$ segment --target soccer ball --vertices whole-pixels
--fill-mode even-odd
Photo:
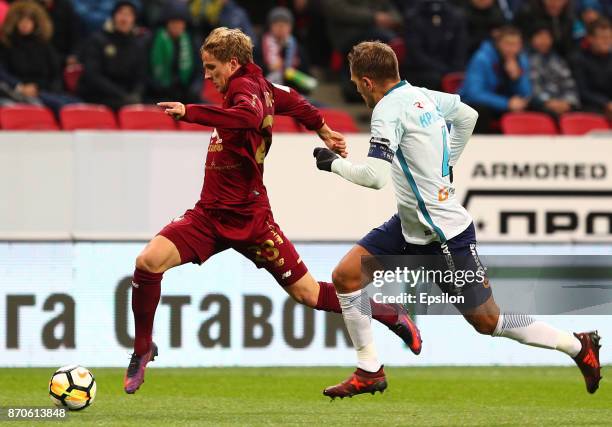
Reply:
[[[50,398],[55,405],[59,407],[65,407],[71,410],[82,410],[93,403],[96,393],[96,383],[93,374],[86,368],[76,365],[70,365],[59,368],[52,376],[49,382],[49,394]]]

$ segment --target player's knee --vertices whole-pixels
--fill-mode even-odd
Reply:
[[[164,273],[164,267],[162,263],[161,263],[153,256],[148,252],[142,252],[136,259],[136,267],[137,269],[151,273]]]
[[[468,321],[478,333],[485,335],[493,335],[497,325],[497,320],[496,316],[488,315],[480,315],[468,319]]]
[[[338,265],[332,272],[332,281],[337,292],[344,293],[350,292],[349,288],[350,288],[351,279],[350,275],[347,270],[342,267],[342,265]]]

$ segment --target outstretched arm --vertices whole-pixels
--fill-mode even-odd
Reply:
[[[229,129],[248,129],[257,128],[261,125],[263,107],[262,109],[261,101],[256,98],[249,98],[246,93],[238,93],[234,96],[235,104],[229,108],[224,108],[215,106],[191,104],[187,105],[177,102],[160,102],[157,105],[165,109],[165,113],[178,120],[181,119],[188,122],[196,123],[208,126]]]
[[[345,179],[358,185],[376,189],[382,188],[388,180],[393,159],[403,132],[403,127],[397,115],[386,114],[378,108],[374,110],[372,117],[370,146],[365,164],[355,164],[340,158],[330,151],[323,148],[316,148],[314,154],[317,160],[317,168],[336,173]],[[389,107],[394,110],[395,105]]]
[[[349,161],[340,157],[328,149],[319,147],[314,150],[313,154],[316,159],[318,169],[336,173],[347,180],[361,186],[376,189],[382,189],[388,180],[390,165],[388,161],[378,158],[372,157],[368,157],[365,164],[355,165]]]

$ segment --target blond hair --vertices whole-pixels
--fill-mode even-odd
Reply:
[[[245,65],[253,62],[253,45],[249,36],[244,33],[239,29],[229,29],[226,27],[218,27],[211,31],[200,48],[200,53],[206,51],[222,62],[228,62],[235,57],[240,65]]]
[[[31,18],[35,24],[34,33],[37,37],[44,41],[48,41],[52,38],[53,32],[53,25],[51,20],[46,11],[42,6],[35,2],[30,0],[22,0],[13,3],[10,7],[1,28],[0,35],[2,41],[6,46],[10,45],[10,37],[17,32],[18,23],[25,17]]]
[[[354,46],[348,56],[349,65],[352,73],[358,77],[367,77],[379,82],[390,80],[400,80],[398,60],[395,53],[389,45],[379,41],[365,41]]]

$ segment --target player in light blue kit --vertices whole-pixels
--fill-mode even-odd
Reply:
[[[333,398],[382,391],[386,388],[386,378],[373,341],[368,308],[361,278],[361,257],[372,255],[431,255],[441,260],[445,269],[454,270],[457,266],[476,272],[483,269],[476,251],[476,238],[472,218],[455,197],[452,181],[452,171],[473,131],[478,115],[475,110],[460,101],[459,96],[414,87],[399,77],[397,58],[390,47],[380,42],[364,42],[354,46],[349,56],[351,79],[368,106],[372,109],[370,146],[366,164],[355,165],[325,148],[317,148],[314,153],[318,169],[332,172],[358,185],[378,189],[384,187],[391,173],[399,212],[384,224],[374,229],[358,242],[339,263],[332,275],[346,325],[358,355],[358,368],[347,380],[324,390],[324,394]],[[464,295],[464,303],[456,306],[470,324],[481,334],[510,338],[524,344],[558,350],[572,357],[582,372],[589,394],[596,391],[600,380],[599,337],[596,332],[570,334],[524,314],[501,313],[493,298],[488,279],[458,288],[452,283],[447,285],[439,284],[444,293]],[[447,123],[452,125],[449,133]]]

